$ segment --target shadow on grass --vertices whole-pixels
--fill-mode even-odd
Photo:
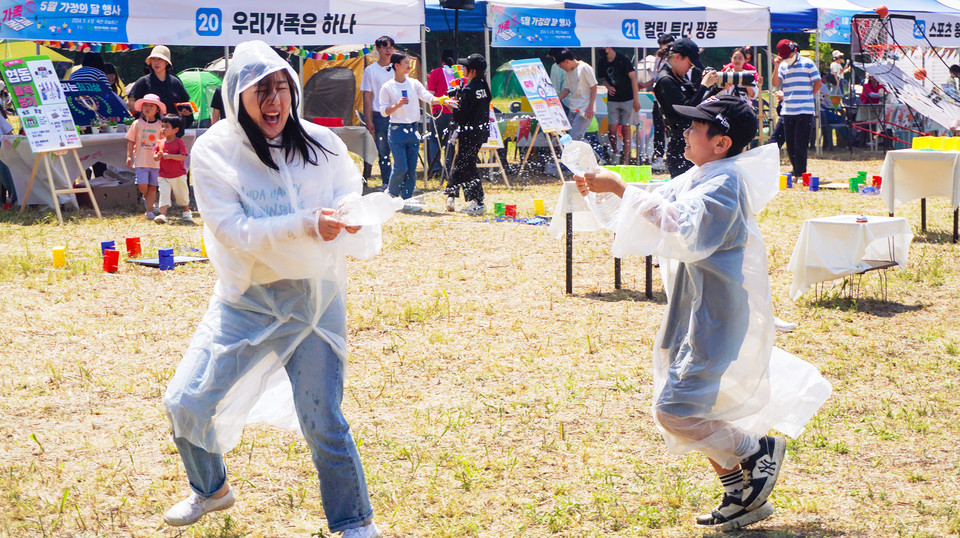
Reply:
[[[904,313],[917,311],[923,309],[924,305],[907,305],[891,301],[874,298],[858,298],[831,296],[818,300],[811,300],[808,305],[816,307],[846,311],[862,312],[880,317],[890,317]]]
[[[938,244],[950,244],[953,240],[953,234],[952,230],[948,231],[928,230],[925,232],[919,232],[914,235],[912,241],[917,243]]]
[[[587,299],[608,302],[632,301],[637,302],[649,302],[657,304],[667,304],[667,299],[666,294],[662,291],[655,291],[652,298],[648,299],[645,294],[644,290],[621,289],[605,293],[593,292],[574,295]]]
[[[799,523],[794,525],[772,526],[766,529],[746,529],[732,532],[724,533],[707,534],[706,536],[732,536],[742,538],[755,538],[818,537],[851,536],[849,532],[827,527],[818,522],[809,522],[805,523]]]

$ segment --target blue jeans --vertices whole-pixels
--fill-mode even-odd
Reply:
[[[298,346],[285,366],[293,391],[294,402],[301,429],[310,448],[319,479],[323,507],[331,533],[358,527],[372,520],[373,512],[358,451],[341,408],[344,380],[344,363],[327,342],[312,331]],[[174,438],[184,465],[190,486],[199,496],[208,497],[220,490],[226,482],[226,469],[222,455],[206,451],[183,438]],[[198,327],[198,332],[202,329],[216,331],[218,340],[230,341],[256,333],[277,320],[272,315],[240,309],[230,305],[218,304],[221,314],[214,327]],[[203,399],[212,406],[211,412],[230,387],[229,379],[255,366],[244,362],[250,355],[234,357],[218,357],[220,364],[204,370],[210,375],[223,376],[226,380],[204,380],[205,384],[215,388],[203,394]],[[278,299],[291,295],[303,295],[303,290],[295,284],[279,286],[270,292]],[[327,311],[331,318],[320,324],[343,324],[345,313]],[[269,338],[256,345],[268,347],[275,343]],[[274,334],[283,335],[282,328]]]
[[[378,112],[373,112],[374,136],[378,155],[378,159],[382,183],[386,186],[391,176],[391,149],[388,140],[389,117],[383,115]]]
[[[399,196],[404,199],[411,198],[415,186],[420,140],[416,122],[407,124],[391,124],[388,137],[390,148],[394,158],[394,166],[390,177],[388,191],[391,196]]]

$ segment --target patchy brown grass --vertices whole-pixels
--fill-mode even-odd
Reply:
[[[377,520],[388,536],[685,536],[701,534],[691,519],[716,504],[720,487],[702,457],[667,455],[649,416],[651,387],[650,352],[665,304],[658,276],[653,301],[643,299],[643,260],[624,260],[624,290],[614,291],[607,233],[579,234],[575,242],[575,294],[564,295],[563,244],[547,236],[545,227],[485,221],[441,212],[443,195],[429,191],[426,199],[435,212],[398,216],[385,227],[383,254],[372,261],[351,263],[349,315],[351,365],[344,404],[364,461]],[[125,264],[115,276],[99,271],[99,240],[141,236],[146,251],[168,246],[198,246],[201,229],[148,224],[138,216],[112,215],[100,222],[83,213],[61,228],[35,213],[22,221],[6,213],[0,222],[0,533],[21,536],[137,536],[180,535],[162,523],[161,513],[188,490],[159,400],[206,306],[215,278],[209,265],[180,266],[172,274]],[[888,301],[880,301],[876,276],[866,275],[860,299],[849,299],[835,285],[824,302],[789,301],[788,261],[803,219],[845,213],[887,214],[880,198],[830,191],[783,193],[759,216],[769,256],[777,315],[801,325],[794,333],[778,336],[778,345],[818,366],[836,390],[801,438],[790,442],[788,463],[773,497],[778,514],[754,528],[757,534],[780,536],[942,536],[960,533],[960,462],[956,446],[960,433],[956,387],[960,366],[960,331],[953,319],[958,293],[958,253],[949,240],[952,213],[945,200],[929,201],[929,233],[919,234],[919,203],[899,209],[916,231],[908,269],[891,271]],[[295,434],[256,425],[247,429],[242,444],[226,457],[239,503],[182,532],[183,536],[328,536],[309,450]],[[487,202],[517,203],[526,217],[539,197],[551,209],[559,189],[554,181],[533,175],[515,190],[489,185]],[[877,155],[836,153],[809,166],[824,178],[842,180],[860,170],[879,171]],[[50,270],[50,248],[67,243],[70,263],[63,271]]]

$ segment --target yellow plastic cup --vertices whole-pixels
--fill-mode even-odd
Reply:
[[[545,215],[546,214],[545,210],[544,201],[543,199],[534,199],[534,215],[537,216]]]
[[[912,141],[912,149],[916,150],[920,150],[928,148],[928,137],[924,136],[914,137]]]
[[[787,190],[787,175],[783,174],[784,175],[780,175],[779,188],[781,190]]]
[[[200,244],[200,254],[202,257],[206,257],[207,255],[205,247],[204,239],[202,238],[201,237]]]
[[[65,253],[65,246],[60,246],[52,249],[53,266],[57,268],[64,266],[66,262]]]
[[[960,138],[956,137],[948,137],[944,140],[943,147],[943,151],[960,151],[960,146],[958,146],[958,142],[960,142]]]

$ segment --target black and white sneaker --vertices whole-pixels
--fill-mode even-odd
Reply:
[[[721,504],[709,514],[698,516],[696,520],[697,525],[724,532],[732,531],[768,518],[774,513],[774,506],[767,501],[754,510],[748,510],[740,503],[744,502],[740,498],[724,495]]]
[[[779,472],[785,459],[786,442],[783,437],[766,436],[760,439],[760,449],[756,453],[741,461],[740,464],[744,474],[745,485],[743,495],[743,505],[748,510],[754,510],[764,504],[775,486]]]

